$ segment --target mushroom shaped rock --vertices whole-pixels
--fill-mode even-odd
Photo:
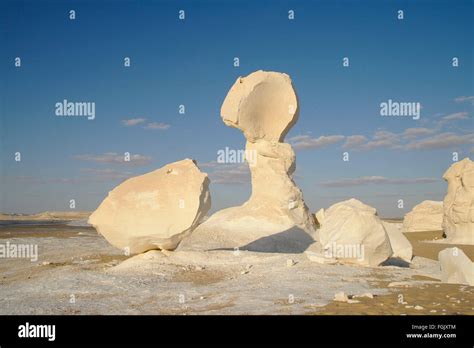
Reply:
[[[290,78],[287,74],[275,72],[268,72],[259,70],[245,77],[239,77],[228,93],[221,107],[221,117],[226,125],[240,129],[244,134],[248,141],[253,142],[259,139],[270,141],[282,142],[290,129],[297,121],[299,113],[297,96]]]
[[[303,252],[314,240],[311,235],[315,230],[314,219],[309,212],[300,189],[296,186],[291,177],[295,169],[295,154],[290,144],[283,142],[285,136],[298,117],[298,107],[297,98],[289,76],[282,73],[257,71],[244,78],[240,77],[231,88],[222,105],[221,114],[225,124],[239,129],[243,132],[247,140],[245,153],[251,174],[252,195],[242,206],[229,208],[216,212],[179,245],[179,250],[195,250],[223,248],[239,248],[257,251],[276,251]]]
[[[377,215],[376,209],[365,204],[355,199],[349,199],[349,200],[337,203],[325,210],[324,217],[324,221],[319,231],[318,238],[325,255],[335,258],[340,262],[347,263],[352,263],[369,266],[376,266],[387,260],[393,254],[389,238],[382,222]]]
[[[442,230],[443,210],[443,202],[439,201],[425,200],[419,204],[414,207],[410,212],[405,215],[403,222],[403,231],[406,232],[437,231]]]
[[[211,202],[210,194],[208,189],[209,181],[207,174],[201,172],[194,161],[190,159],[187,159],[169,164],[157,170],[128,179],[113,189],[89,218],[89,223],[113,245],[119,248],[127,250],[131,253],[139,253],[154,249],[163,249],[170,250],[175,249],[179,242],[197,226],[210,208]]]
[[[450,243],[467,244],[474,245],[474,162],[467,158],[454,164],[443,174],[443,179],[447,181],[448,185],[447,195],[445,196],[443,205],[444,209],[443,221],[442,225],[447,238],[446,241]]]

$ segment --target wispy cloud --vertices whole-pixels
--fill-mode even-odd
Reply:
[[[415,127],[413,128],[407,128],[402,134],[403,137],[409,139],[432,135],[433,134],[438,130],[434,129],[427,128],[421,127]]]
[[[26,184],[79,184],[83,183],[88,180],[81,178],[46,178],[30,176],[16,176],[15,175],[14,180],[16,180]]]
[[[474,96],[462,96],[455,98],[454,101],[460,103],[465,102],[467,102],[465,101],[470,102],[474,104]]]
[[[339,135],[321,136],[317,138],[314,138],[308,135],[299,135],[288,139],[288,143],[292,144],[293,148],[298,150],[311,149],[318,149],[341,142],[345,138],[343,135]]]
[[[70,184],[74,185],[87,183],[92,182],[112,181],[119,180],[124,180],[134,175],[130,172],[119,171],[114,169],[102,169],[86,168],[82,168],[79,172],[87,174],[84,176],[67,178],[61,177],[46,178],[42,177],[26,176],[18,176],[14,177],[14,179],[23,183],[28,184]]]
[[[144,129],[153,130],[166,130],[170,128],[172,126],[170,125],[165,123],[159,122],[150,122],[152,123],[148,123],[144,128]]]
[[[103,168],[99,169],[93,168],[84,168],[79,170],[81,171],[81,172],[89,174],[96,178],[100,180],[122,180],[130,177],[134,174],[130,172],[119,171],[114,169],[108,168]]]
[[[132,119],[126,119],[121,121],[121,124],[124,126],[128,127],[135,126],[139,124],[143,123],[147,120],[144,118],[134,118]]]
[[[221,164],[214,161],[209,162],[198,163],[199,168],[206,168],[211,169],[209,176],[212,184],[229,184],[236,185],[245,184],[250,182],[250,172],[248,164],[244,163],[234,164]]]
[[[469,118],[467,112],[456,112],[458,113],[453,113],[442,117],[442,120],[446,121],[459,120],[464,120]]]
[[[405,149],[410,150],[423,150],[432,149],[451,148],[456,146],[470,144],[474,144],[474,134],[467,134],[463,135],[450,132],[444,132],[431,137],[415,141],[410,143],[405,146]]]
[[[431,178],[389,178],[381,176],[362,176],[364,177],[352,178],[345,178],[329,181],[321,182],[319,186],[330,187],[347,187],[351,186],[374,185],[403,185],[420,184],[431,183],[439,181],[439,179]]]
[[[103,164],[121,164],[133,166],[138,166],[147,165],[151,162],[151,157],[138,154],[130,154],[130,161],[125,161],[125,157],[123,154],[119,154],[114,152],[110,152],[108,153],[100,154],[98,155],[84,154],[73,156],[74,159],[93,162]]]
[[[346,137],[346,140],[342,147],[345,149],[348,149],[360,146],[368,141],[367,137],[363,135],[353,135]]]
[[[398,146],[400,142],[400,136],[397,134],[389,131],[383,130],[379,130],[374,133],[372,140],[364,144],[361,144],[359,147],[364,150],[369,150],[381,148],[394,148]]]
[[[198,162],[198,166],[201,168],[214,168],[220,165],[217,161],[211,161],[209,162]]]

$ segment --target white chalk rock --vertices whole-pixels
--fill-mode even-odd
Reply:
[[[441,269],[441,280],[446,283],[461,284],[466,284],[474,286],[474,264],[465,254],[460,248],[447,248],[439,252],[438,257]]]
[[[352,263],[370,266],[378,266],[392,255],[392,250],[389,238],[381,221],[376,214],[376,209],[369,206],[355,199],[349,199],[349,200],[338,203],[325,210],[324,222],[319,232],[319,242],[320,242],[325,254],[333,257],[344,263]]]
[[[319,229],[322,226],[324,218],[324,209],[322,208],[315,213],[316,224]]]
[[[282,142],[285,136],[298,119],[299,114],[297,97],[290,78],[287,74],[275,72],[268,72],[259,70],[245,77],[239,77],[229,91],[221,107],[221,117],[226,125],[240,129],[244,134],[247,140],[251,142],[262,139],[267,141],[276,142]]]
[[[224,100],[221,110],[222,119],[227,125],[240,129],[246,137],[246,158],[250,168],[252,189],[251,198],[241,206],[229,208],[217,212],[197,228],[194,233],[179,246],[179,250],[195,250],[223,248],[240,248],[257,251],[274,251],[301,252],[314,241],[311,236],[315,229],[314,220],[305,204],[301,190],[296,186],[291,177],[295,169],[295,155],[290,144],[283,143],[284,137],[298,117],[298,106],[296,94],[288,75],[275,72],[257,71],[246,77],[239,77]]]
[[[331,257],[327,257],[324,253],[318,252],[316,252],[312,250],[307,250],[306,249],[305,254],[310,261],[322,264],[335,264],[337,263],[337,259]]]
[[[474,162],[466,158],[454,164],[446,171],[443,177],[448,183],[448,190],[444,200],[443,228],[447,238],[447,242],[451,243],[466,244],[474,245]]]
[[[349,299],[347,295],[343,292],[337,292],[334,297],[334,301],[341,302],[348,302]]]
[[[413,255],[413,249],[411,244],[407,238],[403,234],[397,226],[396,224],[383,221],[383,224],[389,238],[391,246],[393,253],[392,257],[401,259],[408,262],[411,262]]]
[[[437,231],[442,230],[443,210],[443,202],[439,201],[425,200],[419,204],[414,207],[409,213],[405,215],[403,223],[403,231],[406,232]]]
[[[180,241],[196,227],[209,209],[211,204],[210,195],[208,188],[209,180],[206,174],[201,172],[192,159],[186,159],[172,163],[152,172],[129,179],[113,189],[89,218],[89,223],[113,245],[119,248],[127,250],[131,253],[139,253],[153,249],[174,249]]]

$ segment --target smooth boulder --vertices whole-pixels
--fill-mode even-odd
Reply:
[[[447,248],[439,252],[438,257],[441,269],[441,278],[442,282],[456,284],[466,284],[474,286],[474,264],[465,254],[461,249],[454,247],[456,248]]]
[[[349,199],[349,200],[337,203],[328,208],[324,213],[324,221],[321,227],[318,231],[318,237],[322,251],[326,257],[332,257],[343,263],[353,263],[368,266],[378,266],[392,256],[392,250],[389,239],[382,222],[377,215],[376,209],[365,204],[355,199]]]
[[[201,172],[194,161],[190,159],[180,161],[169,164],[155,171],[128,179],[113,189],[89,218],[89,223],[113,245],[133,253],[140,253],[148,250],[157,249],[173,250],[183,238],[191,232],[200,222],[210,208],[211,202],[209,190],[209,180],[206,174]]]
[[[403,222],[403,231],[406,232],[438,231],[442,230],[443,212],[443,202],[439,201],[425,200],[419,204],[414,207],[409,213],[405,215]]]

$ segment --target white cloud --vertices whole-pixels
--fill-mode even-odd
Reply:
[[[400,136],[392,132],[387,131],[383,130],[379,130],[374,133],[372,140],[366,143],[359,146],[359,149],[364,150],[371,150],[381,148],[395,148],[399,146],[400,140]]]
[[[435,131],[437,130],[433,129],[420,127],[415,127],[417,128],[407,128],[402,134],[403,137],[409,139],[417,138],[419,137],[431,135],[437,132]]]
[[[208,162],[204,162],[200,163],[198,161],[198,167],[201,168],[214,168],[218,166],[220,164],[216,161],[212,161]]]
[[[209,173],[210,178],[212,183],[219,184],[245,184],[250,182],[250,172],[249,168],[247,164],[241,163],[243,164],[219,164],[215,167],[213,172]]]
[[[405,145],[404,148],[408,150],[419,150],[449,148],[456,146],[474,143],[474,134],[467,134],[463,135],[450,132],[444,132],[436,135],[432,137],[426,138],[420,140],[414,141]]]
[[[474,96],[461,96],[454,99],[454,101],[459,103],[469,101],[474,104]]]
[[[171,127],[170,125],[165,123],[151,122],[152,123],[148,123],[144,128],[144,129],[153,130],[166,130],[170,128]]]
[[[123,164],[133,166],[140,166],[149,164],[151,160],[151,157],[138,154],[130,154],[130,161],[125,161],[125,158],[123,154],[119,154],[114,152],[107,153],[96,155],[87,154],[77,155],[72,158],[79,160],[87,161],[104,164]]]
[[[335,144],[341,141],[345,138],[343,135],[339,135],[321,136],[317,138],[314,138],[308,135],[298,135],[288,139],[288,142],[292,145],[294,149],[300,150],[309,149],[317,149],[325,147],[331,145]]]
[[[467,112],[456,112],[458,113],[453,113],[442,117],[442,120],[446,121],[457,120],[464,120],[469,118]]]
[[[59,178],[58,177],[52,178],[45,178],[29,176],[17,176],[13,178],[23,183],[34,184],[70,184],[75,185],[93,182],[109,181],[114,180],[123,180],[130,177],[134,174],[130,172],[119,171],[112,169],[100,169],[84,168],[79,171],[88,175],[80,177],[64,178],[65,177]]]
[[[362,135],[351,135],[346,138],[346,142],[344,143],[342,147],[345,149],[352,148],[356,148],[360,146],[368,141],[367,137]]]
[[[406,185],[417,184],[432,183],[440,180],[433,178],[403,178],[399,179],[393,178],[388,178],[381,176],[362,176],[364,177],[352,178],[345,178],[329,181],[321,182],[320,185],[326,187],[344,187],[353,186],[372,185],[370,184],[379,185]]]
[[[90,168],[83,168],[85,169],[80,169],[80,171],[91,175],[100,180],[122,180],[130,177],[134,174],[133,173],[129,172],[118,171],[118,170],[107,168],[96,169]]]
[[[147,120],[144,118],[135,118],[133,119],[126,119],[121,121],[122,125],[128,127],[134,126],[144,122]]]

